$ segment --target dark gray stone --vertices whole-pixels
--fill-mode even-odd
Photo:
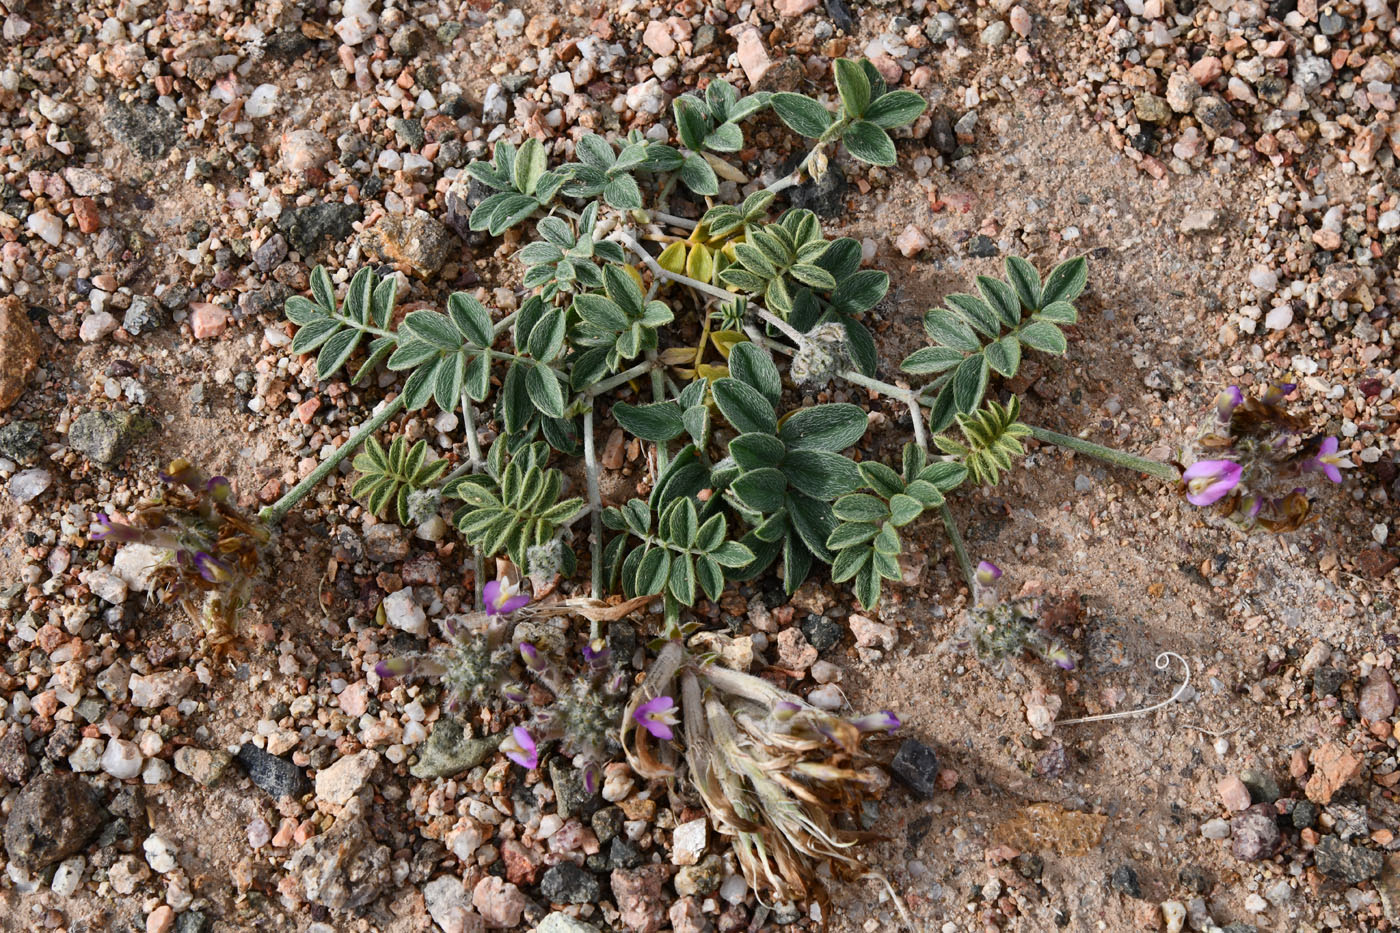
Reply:
[[[1312,827],[1316,821],[1318,813],[1318,805],[1306,800],[1300,800],[1294,805],[1291,815],[1292,826],[1297,829],[1304,829]]]
[[[821,217],[831,218],[840,215],[845,209],[845,196],[848,186],[843,170],[839,165],[832,163],[820,179],[808,181],[787,189],[786,195],[792,207],[811,210]]]
[[[1110,887],[1115,891],[1131,898],[1142,899],[1143,895],[1138,876],[1134,868],[1129,865],[1123,865],[1116,868],[1109,877]]]
[[[1346,672],[1330,666],[1318,668],[1313,674],[1313,691],[1319,696],[1329,696],[1337,694],[1347,678]]]
[[[1330,878],[1352,885],[1375,878],[1380,874],[1384,863],[1384,855],[1381,851],[1343,842],[1337,835],[1323,836],[1314,850],[1315,866],[1320,873]]]
[[[190,909],[180,914],[176,920],[175,933],[207,933],[211,924],[206,916],[202,911]]]
[[[579,904],[596,902],[601,897],[601,886],[597,878],[572,862],[566,861],[547,869],[541,880],[540,888],[542,895],[554,904]]]
[[[69,446],[99,466],[109,468],[117,464],[135,439],[151,427],[150,419],[143,415],[127,412],[91,411],[79,415],[71,424],[67,437]]]
[[[939,109],[932,116],[928,139],[939,153],[946,156],[951,156],[956,152],[958,144],[952,121],[946,111]]]
[[[1318,29],[1324,35],[1329,37],[1339,33],[1346,28],[1346,21],[1344,17],[1334,12],[1328,12],[1320,14],[1318,22]]]
[[[243,744],[234,757],[242,765],[253,783],[274,798],[290,797],[295,798],[303,796],[311,790],[311,783],[300,768],[290,761],[271,754],[249,742]]]
[[[421,121],[414,119],[408,119],[395,117],[388,120],[390,128],[394,130],[399,139],[411,149],[417,150],[422,146],[425,140],[425,134]]]
[[[168,322],[168,317],[159,303],[151,299],[143,297],[135,297],[124,314],[122,328],[134,336],[157,330]]]
[[[838,30],[850,34],[854,33],[856,29],[856,23],[852,6],[845,0],[825,0],[824,5],[833,26]]]
[[[312,254],[328,243],[348,240],[354,233],[352,224],[362,218],[364,212],[359,205],[336,203],[320,203],[297,208],[286,209],[278,217],[277,225],[293,248],[304,254]]]
[[[591,825],[599,843],[605,845],[617,837],[622,830],[625,816],[619,807],[609,806],[601,809],[594,813],[590,820]]]
[[[57,862],[81,850],[102,829],[103,821],[95,793],[84,779],[70,772],[53,772],[36,776],[16,796],[4,828],[4,845],[10,860],[27,869],[36,870]]]
[[[823,654],[840,643],[845,633],[845,628],[839,621],[814,614],[809,616],[799,625],[809,644]]]
[[[128,103],[112,97],[107,102],[102,122],[115,139],[145,161],[153,162],[165,158],[177,140],[183,137],[183,126],[179,117],[154,105],[136,102]]]
[[[1188,865],[1180,870],[1178,874],[1178,880],[1186,889],[1199,896],[1205,897],[1215,887],[1215,879],[1208,871],[1198,865]]]
[[[1269,773],[1256,769],[1246,769],[1239,774],[1242,782],[1249,791],[1252,803],[1272,803],[1279,799],[1281,792],[1277,781]]]
[[[939,769],[938,759],[933,749],[914,739],[905,739],[891,763],[891,769],[896,776],[920,797],[932,799],[936,790],[936,780]]]
[[[985,235],[979,234],[973,236],[968,242],[968,255],[975,258],[991,258],[999,255],[1000,251],[995,241]]]
[[[416,763],[410,767],[410,775],[422,779],[451,776],[475,767],[493,753],[505,736],[504,732],[492,737],[472,738],[460,721],[450,717],[442,717],[434,725]]]
[[[609,853],[609,866],[615,869],[629,869],[639,867],[644,861],[642,853],[623,836],[614,837]]]
[[[603,803],[597,791],[590,793],[584,787],[582,774],[579,770],[561,762],[556,758],[552,758],[549,763],[549,772],[556,799],[556,811],[560,817],[566,819],[576,815],[585,819],[591,816]]]
[[[253,261],[258,270],[264,274],[269,273],[281,263],[288,253],[287,240],[279,233],[275,233],[264,241],[252,254]]]
[[[37,457],[41,450],[43,442],[42,432],[35,423],[27,421],[17,421],[0,427],[0,455],[20,463],[26,463]]]
[[[1228,128],[1233,119],[1233,113],[1227,103],[1220,98],[1213,95],[1204,95],[1195,102],[1192,111],[1196,118],[1211,132],[1217,134],[1225,132]]]

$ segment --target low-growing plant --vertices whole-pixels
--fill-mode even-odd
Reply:
[[[828,236],[811,210],[773,211],[778,194],[839,167],[840,153],[873,165],[893,165],[899,152],[889,131],[913,122],[926,108],[918,93],[890,89],[870,62],[836,61],[834,105],[791,92],[740,98],[722,79],[674,101],[675,145],[636,132],[614,142],[592,133],[556,147],[557,167],[540,141],[496,142],[492,160],[468,165],[469,175],[494,192],[474,207],[469,227],[495,235],[519,229],[526,295],[516,311],[500,316],[463,291],[449,295],[445,311],[412,309],[392,328],[398,279],[358,269],[337,306],[332,276],[319,266],[311,275],[311,295],[287,301],[294,353],[315,353],[318,379],[334,378],[370,339],[353,380],[384,371],[402,374],[402,385],[338,449],[253,523],[236,517],[223,499],[183,498],[119,534],[159,539],[177,557],[170,581],[213,593],[211,630],[223,637],[270,530],[356,450],[354,494],[376,515],[406,523],[427,521],[449,500],[459,502],[453,521],[476,562],[498,554],[541,581],[574,574],[584,537],[593,600],[626,596],[625,611],[656,596],[664,608],[659,657],[624,713],[620,684],[603,678],[596,658],[602,616],[594,615],[580,676],[565,675],[533,645],[516,644],[500,583],[477,610],[445,624],[445,645],[431,653],[384,662],[382,675],[438,675],[458,703],[522,702],[521,665],[554,696],[553,710],[513,729],[502,747],[522,766],[538,765],[540,741],[557,738],[593,781],[603,754],[603,724],[620,725],[629,756],[643,776],[675,775],[672,740],[683,746],[689,774],[721,832],[731,836],[749,884],[782,900],[815,893],[819,863],[854,866],[835,816],[854,813],[871,787],[861,732],[895,725],[892,715],[846,722],[762,682],[686,653],[687,610],[778,563],[789,594],[815,572],[849,585],[862,608],[876,607],[886,583],[902,580],[906,530],[936,512],[974,597],[972,645],[988,659],[1027,651],[1060,664],[1069,658],[1039,627],[1033,605],[998,601],[969,559],[948,500],[966,486],[996,485],[1015,466],[1029,437],[1181,485],[1188,499],[1264,528],[1295,528],[1308,514],[1304,492],[1273,493],[1269,478],[1321,472],[1335,481],[1342,461],[1336,441],[1306,442],[1278,406],[1283,386],[1246,403],[1236,391],[1188,452],[1189,468],[1140,457],[1022,422],[1019,399],[992,386],[1019,373],[1026,352],[1064,355],[1088,278],[1085,258],[1067,258],[1042,278],[1030,261],[1009,257],[1004,279],[978,275],[975,293],[953,294],[923,317],[929,344],[903,360],[903,372],[930,381],[912,388],[876,379],[879,353],[864,319],[889,292],[889,275],[865,266],[857,240]],[[852,456],[870,424],[867,410],[848,402],[797,404],[788,385],[853,387],[907,405],[914,433],[896,466]],[[815,142],[792,173],[759,188],[723,156],[744,149],[744,123],[770,107],[784,125]],[[649,493],[605,508],[595,442],[599,419],[608,415],[644,450]],[[453,469],[401,434],[385,448],[375,437],[393,418],[431,406],[461,415],[464,449]],[[706,203],[697,220],[670,213],[677,184]],[[497,429],[484,455],[479,428],[483,421]],[[584,496],[565,495],[581,473]]]

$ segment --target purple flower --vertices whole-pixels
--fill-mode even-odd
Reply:
[[[1057,645],[1053,645],[1046,649],[1043,656],[1045,660],[1066,671],[1075,670],[1075,664],[1069,653],[1064,647]]]
[[[1339,440],[1335,437],[1328,437],[1322,442],[1316,455],[1304,464],[1304,468],[1310,470],[1320,470],[1333,483],[1342,483],[1342,475],[1339,469],[1343,466],[1351,466],[1344,456],[1339,454]]]
[[[772,713],[774,719],[780,722],[785,722],[793,718],[802,708],[799,704],[789,701],[781,701],[774,706]]]
[[[1271,382],[1261,394],[1260,401],[1267,406],[1276,407],[1284,401],[1285,397],[1296,390],[1297,385],[1293,383],[1287,383]]]
[[[508,581],[494,580],[487,583],[483,590],[483,598],[488,615],[507,615],[527,605],[530,601],[530,596],[520,592],[519,585]]]
[[[128,525],[117,522],[113,522],[108,514],[104,512],[98,515],[98,523],[102,526],[100,530],[89,534],[92,541],[99,541],[111,540],[117,542],[131,542],[141,540],[142,536],[138,530]]]
[[[653,737],[664,740],[670,740],[674,738],[673,726],[677,724],[676,704],[670,696],[663,695],[639,706],[633,713],[634,720],[649,731]]]
[[[1182,476],[1187,488],[1187,500],[1196,506],[1209,506],[1224,497],[1239,484],[1243,468],[1237,463],[1224,459],[1198,461],[1186,470]]]
[[[410,670],[411,664],[406,658],[392,658],[380,661],[376,664],[374,670],[380,678],[385,679],[404,676]]]
[[[900,727],[901,721],[890,711],[886,711],[861,717],[851,722],[861,733],[880,731],[891,732]]]
[[[1238,386],[1231,386],[1218,395],[1215,402],[1217,416],[1221,424],[1228,424],[1231,419],[1234,409],[1243,403],[1243,395]]]
[[[509,684],[501,689],[501,696],[512,703],[523,704],[528,700],[528,694],[524,687],[518,684]]]
[[[501,743],[501,748],[510,760],[526,769],[533,769],[537,767],[539,761],[536,743],[525,727],[518,726],[513,728],[511,734]]]
[[[596,762],[590,761],[583,767],[583,786],[586,793],[590,795],[596,793],[599,783],[599,769]]]
[[[610,651],[602,639],[597,639],[585,645],[582,650],[583,657],[590,667],[598,668],[605,667],[610,656]]]
[[[986,560],[979,562],[976,569],[975,578],[977,583],[983,586],[989,586],[1002,576],[1003,572],[998,566]]]
[[[407,678],[431,676],[441,676],[447,672],[446,667],[436,660],[420,657],[398,657],[383,660],[377,663],[374,669],[377,675],[383,679],[394,678]]]
[[[519,651],[528,669],[537,673],[543,671],[548,665],[546,661],[535,646],[528,642],[520,642]]]
[[[215,557],[203,551],[194,552],[193,561],[194,568],[202,578],[211,583],[226,582],[232,576],[227,564]]]

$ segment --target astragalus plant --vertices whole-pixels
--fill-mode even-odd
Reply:
[[[507,314],[462,291],[447,296],[444,309],[396,310],[398,275],[314,269],[309,294],[287,301],[294,353],[314,354],[317,379],[335,379],[355,360],[351,382],[400,383],[346,442],[261,516],[271,527],[363,445],[353,494],[385,521],[420,522],[447,508],[483,583],[482,560],[507,558],[517,573],[551,587],[586,566],[592,599],[659,604],[664,618],[648,685],[624,714],[581,649],[597,650],[601,615],[552,666],[572,656],[581,688],[542,680],[561,705],[553,718],[513,726],[506,748],[517,763],[537,765],[545,733],[555,734],[569,702],[589,717],[620,714],[630,757],[645,775],[682,774],[694,782],[718,826],[733,837],[751,884],[780,898],[812,894],[815,864],[853,865],[854,838],[836,825],[879,785],[860,736],[893,718],[847,720],[824,713],[754,678],[689,656],[687,618],[701,601],[718,602],[727,586],[779,569],[788,594],[814,574],[848,585],[863,608],[875,607],[886,583],[899,580],[908,527],[937,513],[969,586],[977,582],[948,500],[966,487],[997,485],[1033,437],[1177,484],[1180,468],[1023,423],[1019,400],[996,384],[1017,374],[1027,353],[1064,355],[1089,275],[1084,258],[1067,257],[1042,276],[1028,260],[1009,258],[1002,278],[984,276],[922,317],[927,344],[902,362],[908,385],[878,380],[879,351],[867,322],[890,288],[889,274],[867,266],[856,239],[830,235],[811,210],[778,210],[779,196],[850,159],[887,167],[898,161],[893,131],[916,120],[926,108],[920,94],[888,87],[871,63],[837,60],[833,95],[741,94],[719,77],[675,101],[672,125],[623,136],[498,140],[491,160],[469,164],[466,175],[492,192],[471,212],[470,228],[514,241],[523,294]],[[484,611],[446,634],[447,646],[385,673],[439,675],[465,703],[514,696],[507,683],[522,662],[509,614]],[[817,392],[839,383],[907,405],[914,427],[897,464],[859,457],[870,413],[852,402],[802,405],[793,389]],[[746,174],[744,125],[770,114],[813,145],[793,172],[764,184]],[[598,432],[620,426],[643,456],[642,494],[605,507],[599,481]],[[405,431],[368,443],[401,415],[432,409],[461,414],[462,448],[447,464]],[[592,773],[600,744],[590,738],[564,747]],[[1327,473],[1333,451],[1323,445],[1311,460]]]

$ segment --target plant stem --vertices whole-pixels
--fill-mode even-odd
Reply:
[[[972,589],[975,585],[975,574],[966,550],[965,544],[950,508],[945,501],[939,508],[940,515],[954,550],[955,554],[968,586]]]
[[[1178,470],[1170,464],[1121,451],[1071,436],[1030,425],[1031,435],[1038,440],[1066,448],[1099,459],[1116,466],[1126,467],[1166,481],[1176,481],[1179,477]]]
[[[468,448],[469,458],[466,467],[469,472],[476,473],[484,461],[481,455],[475,420],[474,406],[468,393],[464,389],[461,396],[461,406],[463,413],[464,432]],[[483,567],[479,551],[473,547],[471,551],[470,565],[473,571],[475,595],[474,608],[481,609],[484,603],[484,590]]]
[[[656,261],[632,236],[625,231],[620,230],[613,233],[612,237],[635,253],[654,275],[679,283],[723,301],[732,301],[737,297],[735,294],[696,279],[664,269]]]
[[[664,373],[656,365],[656,351],[648,351],[648,361],[654,365],[651,371],[651,383],[654,402],[660,403],[666,400]],[[664,441],[655,445],[658,476],[665,472],[668,462],[667,445]]]
[[[797,169],[788,175],[766,186],[765,190],[775,194],[800,183],[802,174],[809,172],[812,163],[827,142],[838,135],[845,129],[849,118],[843,115],[818,137],[816,143],[800,164]]]
[[[806,341],[803,335],[794,328],[786,321],[767,309],[755,305],[751,305],[756,311],[758,317],[765,322],[775,327],[799,347],[803,346]]]
[[[475,420],[474,406],[468,393],[464,390],[461,397],[464,425],[464,433],[469,455],[468,465],[471,472],[475,472],[484,461],[480,449]]]
[[[583,412],[584,453],[587,491],[591,513],[590,547],[591,557],[591,582],[593,599],[601,599],[603,594],[602,540],[601,510],[602,506],[599,485],[599,469],[596,456],[594,438],[594,410],[592,404]]]
[[[655,210],[647,212],[653,219],[665,224],[680,227],[684,229],[692,230],[698,225],[697,221],[671,214]]]
[[[498,336],[509,327],[515,320],[519,313],[518,310],[511,312],[493,325],[493,335]]]
[[[371,435],[402,410],[405,405],[405,397],[401,392],[392,401],[385,403],[379,412],[361,424],[347,440],[332,455],[319,465],[306,477],[273,504],[261,510],[259,516],[262,521],[273,526],[279,525],[288,512],[293,508],[316,486],[324,480]]]
[[[653,359],[648,359],[586,389],[583,394],[590,399],[607,392],[646,373],[656,370],[659,364]]]
[[[329,314],[330,318],[344,325],[378,336],[397,337],[396,332],[370,325],[361,323],[344,316],[336,314]]]

